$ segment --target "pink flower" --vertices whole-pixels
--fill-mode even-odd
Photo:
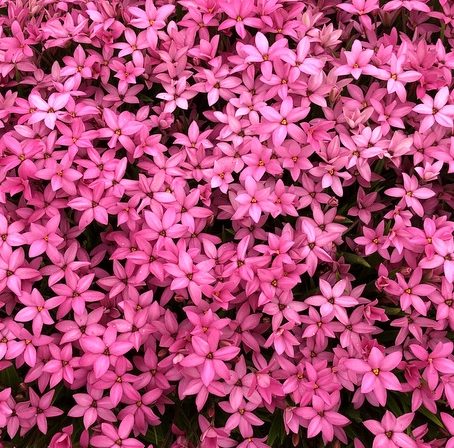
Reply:
[[[253,1],[249,0],[242,1],[238,1],[229,2],[223,1],[222,4],[223,11],[227,14],[229,18],[223,21],[219,26],[219,30],[227,29],[234,26],[237,33],[243,40],[246,36],[245,26],[257,28],[261,28],[261,22],[259,18],[254,16],[256,13],[256,8]]]
[[[116,422],[116,417],[112,410],[115,406],[111,402],[110,397],[103,397],[103,390],[99,389],[92,389],[89,394],[76,393],[73,397],[76,403],[69,411],[68,414],[71,417],[83,417],[83,423],[86,430],[95,423],[98,418],[102,419],[102,421],[112,422]]]
[[[99,379],[119,357],[123,355],[131,349],[132,345],[130,342],[117,340],[117,330],[111,326],[106,329],[101,339],[101,337],[85,335],[80,339],[80,343],[85,353],[84,354],[81,360],[82,365],[92,367],[96,378]]]
[[[427,349],[417,344],[410,345],[411,350],[418,360],[422,361],[421,367],[424,368],[423,377],[427,382],[429,386],[434,391],[439,382],[439,374],[454,374],[454,361],[447,358],[452,354],[454,346],[452,342],[442,342],[438,342],[430,353]]]
[[[228,402],[222,402],[218,404],[223,410],[229,414],[231,414],[225,425],[225,430],[229,432],[238,426],[240,432],[243,437],[251,437],[253,434],[253,426],[259,426],[265,423],[252,412],[257,408],[257,404],[247,403],[244,400],[234,407]]]
[[[363,49],[362,44],[359,40],[354,40],[351,51],[344,51],[343,53],[346,60],[346,64],[340,66],[335,70],[335,74],[339,76],[351,74],[355,79],[359,79],[361,74],[370,75],[375,75],[376,71],[375,67],[369,64],[375,51],[368,49]]]
[[[345,361],[345,366],[362,375],[361,386],[361,392],[365,394],[371,393],[377,400],[380,405],[385,406],[387,397],[387,390],[403,390],[397,378],[391,371],[396,368],[402,359],[402,354],[399,350],[385,356],[379,348],[373,346],[368,357],[367,362],[359,359],[350,359]]]
[[[330,402],[326,403],[323,399],[315,395],[312,403],[312,407],[303,407],[295,409],[295,413],[303,419],[308,422],[308,430],[307,434],[310,439],[321,433],[325,444],[332,441],[334,439],[335,429],[339,430],[341,426],[345,426],[350,422],[348,418],[333,410],[333,406]]]
[[[54,323],[54,321],[48,311],[58,306],[62,303],[63,299],[56,297],[45,301],[42,296],[36,288],[34,288],[31,293],[23,293],[20,298],[20,302],[26,306],[19,311],[15,316],[15,320],[19,322],[25,322],[32,321],[32,326],[34,334],[40,334],[42,330],[43,325],[50,325]]]
[[[147,0],[145,3],[145,11],[137,7],[133,6],[127,8],[134,18],[131,20],[131,24],[137,28],[146,30],[146,34],[148,42],[151,46],[151,48],[155,49],[158,41],[158,35],[157,31],[165,27],[165,22],[175,9],[175,5],[164,5],[158,8],[156,8],[152,0]]]
[[[447,413],[441,411],[440,415],[441,419],[447,430],[451,436],[454,436],[454,417],[453,417]],[[451,437],[447,442],[447,443],[444,448],[452,448],[454,445],[454,437]]]
[[[228,361],[234,358],[240,351],[239,347],[227,346],[218,348],[219,336],[211,338],[207,340],[195,335],[192,339],[192,347],[194,351],[180,361],[180,365],[184,367],[199,367],[202,381],[205,386],[209,385],[216,375],[224,379],[229,379],[229,371],[224,361]]]
[[[52,390],[40,397],[30,388],[29,390],[31,407],[35,413],[33,420],[36,424],[38,428],[42,433],[46,434],[48,429],[47,418],[62,415],[63,411],[51,405],[52,401],[55,392],[56,391]]]
[[[132,430],[134,423],[134,418],[132,415],[128,415],[123,418],[117,430],[113,425],[106,423],[101,423],[101,429],[102,435],[93,436],[90,441],[94,447],[105,448],[115,448],[120,445],[132,448],[142,448],[146,446],[135,438],[130,438],[129,436]]]
[[[22,296],[22,280],[37,279],[41,277],[39,273],[36,269],[29,267],[23,267],[25,263],[25,257],[23,249],[21,248],[14,251],[9,250],[8,253],[4,251],[0,252],[0,289],[7,287],[13,292],[19,296]]]
[[[265,212],[273,212],[274,206],[269,199],[269,188],[262,188],[260,183],[257,183],[252,177],[248,177],[245,181],[244,186],[245,190],[239,194],[234,199],[239,205],[231,219],[238,219],[244,217],[246,214],[250,216],[254,222],[258,223],[260,219],[262,211]]]
[[[53,93],[48,98],[47,103],[38,93],[31,93],[29,97],[30,105],[34,110],[28,121],[31,125],[43,121],[49,129],[54,129],[56,124],[57,119],[63,117],[64,113],[61,109],[65,107],[69,99],[69,95],[65,93],[61,94]]]
[[[401,198],[400,204],[404,204],[413,209],[417,215],[422,217],[424,214],[424,210],[419,200],[420,199],[427,199],[432,197],[436,194],[434,191],[428,188],[419,186],[419,182],[415,176],[410,177],[407,173],[402,173],[404,183],[403,187],[395,187],[385,190],[385,194],[389,195],[389,196]]]
[[[265,78],[269,79],[272,72],[273,62],[279,59],[284,54],[288,52],[287,43],[286,39],[279,39],[270,46],[266,37],[262,32],[258,32],[255,36],[255,45],[243,45],[241,48],[241,52],[245,54],[245,63],[257,62],[261,63],[261,70]]]
[[[295,123],[297,123],[306,117],[309,112],[309,108],[305,107],[294,107],[292,97],[287,97],[281,102],[279,112],[275,108],[268,106],[261,108],[260,112],[265,119],[262,123],[254,126],[254,128],[261,133],[267,133],[272,135],[273,144],[277,147],[281,145],[288,135],[298,141],[303,139],[304,134],[301,128]]]
[[[454,110],[454,105],[447,105],[449,95],[449,91],[448,87],[444,87],[438,91],[433,99],[429,95],[425,95],[422,99],[423,104],[419,104],[414,107],[412,111],[425,115],[420,124],[419,132],[423,133],[427,131],[435,122],[444,127],[451,128],[453,127]]]
[[[72,448],[71,435],[72,437],[73,429],[73,425],[69,425],[71,426],[64,427],[61,432],[56,433],[52,438],[50,442],[49,448]]]
[[[364,424],[368,430],[374,434],[375,438],[373,444],[373,448],[383,447],[396,448],[417,448],[416,442],[404,432],[414,418],[414,414],[410,413],[404,414],[396,418],[391,412],[386,411],[380,423],[374,420],[366,420]]]
[[[320,290],[323,295],[316,295],[305,299],[305,302],[310,305],[316,306],[320,306],[320,313],[322,317],[330,315],[332,312],[340,322],[346,323],[348,319],[345,307],[350,307],[355,305],[358,303],[357,299],[345,294],[346,285],[347,285],[345,280],[341,280],[332,287],[327,281],[321,279],[319,280]]]

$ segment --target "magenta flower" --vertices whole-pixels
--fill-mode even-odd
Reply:
[[[390,372],[398,366],[402,359],[402,353],[397,351],[385,356],[379,348],[373,346],[368,357],[367,362],[359,359],[350,359],[345,361],[345,366],[363,376],[361,382],[361,392],[365,394],[371,393],[377,400],[380,405],[385,406],[387,397],[387,390],[402,390],[401,384],[395,375]]]
[[[344,56],[346,60],[346,64],[340,66],[335,70],[335,74],[339,76],[351,74],[357,80],[362,74],[369,75],[374,75],[376,72],[375,68],[370,62],[374,53],[373,50],[367,49],[363,49],[362,44],[359,40],[354,40],[351,51],[344,51]]]
[[[309,438],[315,437],[317,434],[321,433],[324,443],[328,443],[334,439],[335,429],[345,426],[349,423],[349,419],[334,410],[330,400],[327,404],[323,399],[314,395],[312,407],[303,407],[295,409],[295,413],[303,419],[309,422],[307,434]]]
[[[390,411],[386,411],[380,423],[374,420],[366,420],[364,424],[368,430],[374,434],[375,438],[373,444],[373,448],[383,447],[396,448],[417,448],[417,444],[411,437],[406,434],[405,430],[410,424],[414,417],[413,413],[404,414],[396,418]]]
[[[385,194],[389,195],[389,196],[401,198],[400,203],[412,208],[418,216],[422,217],[424,214],[424,210],[419,200],[431,198],[435,195],[434,191],[428,188],[419,186],[419,182],[415,176],[410,176],[405,173],[402,173],[404,183],[403,187],[396,187],[385,190]]]
[[[240,351],[239,347],[227,346],[218,348],[219,337],[212,337],[208,340],[195,335],[192,339],[192,347],[195,353],[191,353],[179,362],[182,367],[199,367],[201,370],[200,374],[202,381],[205,386],[209,385],[216,375],[224,379],[228,379],[230,374],[228,369],[224,361],[229,361],[235,357]]]
[[[115,422],[116,418],[112,410],[115,406],[111,402],[110,397],[103,397],[103,391],[100,389],[92,389],[89,394],[74,394],[74,398],[76,405],[71,408],[67,414],[71,417],[83,417],[83,423],[86,430],[95,423],[98,418],[108,422]]]
[[[14,251],[10,250],[6,252],[4,251],[0,252],[0,289],[7,287],[16,295],[21,296],[22,294],[22,280],[37,279],[41,277],[39,273],[36,269],[29,267],[23,267],[25,263],[24,249],[20,248]]]
[[[159,30],[165,27],[165,22],[175,9],[175,5],[164,5],[158,8],[157,9],[151,0],[147,0],[145,3],[145,11],[137,7],[133,6],[129,7],[129,12],[135,17],[131,20],[131,24],[137,28],[146,30],[147,41],[154,50],[156,48],[158,40],[158,30]]]
[[[284,54],[288,52],[287,45],[287,41],[284,39],[280,39],[270,46],[266,37],[263,33],[259,32],[255,36],[255,45],[245,45],[241,47],[241,51],[245,56],[245,62],[248,63],[254,62],[261,63],[261,70],[265,78],[269,79],[272,72],[273,62],[279,59]]]
[[[411,350],[418,360],[422,361],[420,366],[424,368],[423,377],[427,382],[429,386],[434,391],[439,382],[439,374],[454,374],[454,361],[447,358],[452,354],[454,346],[452,342],[438,342],[429,354],[429,351],[420,345],[416,344],[409,345]]]
[[[129,436],[132,430],[134,423],[134,417],[131,415],[127,415],[121,422],[118,429],[108,423],[101,423],[101,429],[102,435],[93,436],[90,441],[94,447],[105,448],[115,448],[119,445],[132,448],[142,448],[146,446],[135,438],[130,438]]]
[[[287,97],[281,102],[279,111],[272,107],[268,106],[261,108],[260,112],[265,120],[261,123],[254,126],[254,128],[261,133],[267,133],[272,135],[273,144],[278,147],[282,144],[288,135],[297,141],[303,140],[304,136],[303,130],[296,124],[305,118],[309,112],[309,108],[303,107],[294,107],[292,97]]]
[[[31,93],[29,99],[30,105],[34,110],[31,116],[28,120],[29,124],[39,123],[40,121],[44,121],[45,125],[50,129],[54,129],[56,124],[57,120],[62,118],[64,114],[62,110],[67,104],[69,99],[69,95],[65,93],[60,94],[56,93],[52,93],[46,102],[38,93]]]
[[[454,417],[453,417],[447,413],[441,411],[440,415],[441,419],[447,430],[451,436],[449,440],[447,442],[445,447],[448,448],[452,448],[454,445],[454,433]]]
[[[122,112],[118,115],[109,109],[104,109],[104,114],[103,116],[107,127],[99,130],[99,136],[105,138],[110,138],[108,144],[110,148],[115,148],[118,142],[126,149],[132,152],[135,147],[132,137],[134,135],[142,128],[142,124],[134,120],[132,115],[128,111]]]
[[[250,216],[254,222],[258,223],[262,212],[273,212],[274,206],[269,199],[269,188],[261,188],[261,184],[256,182],[253,178],[249,177],[245,181],[243,192],[235,196],[235,200],[239,205],[235,213],[232,217],[232,219],[236,219],[243,218],[246,214]]]
[[[48,429],[47,418],[62,415],[63,411],[51,405],[54,394],[54,390],[49,391],[40,398],[30,387],[29,391],[30,397],[30,403],[31,407],[34,411],[33,421],[35,422],[38,428],[42,433],[46,434]]]
[[[322,317],[332,314],[341,322],[346,323],[348,319],[345,307],[350,307],[357,304],[358,300],[355,298],[345,294],[346,285],[346,281],[342,280],[338,282],[332,287],[327,281],[320,279],[319,284],[322,295],[316,295],[305,299],[305,302],[310,305],[316,306],[320,306],[320,313]]]
[[[29,226],[31,231],[24,235],[28,244],[30,244],[29,255],[31,258],[46,252],[47,256],[58,257],[58,247],[64,242],[63,238],[56,233],[59,228],[60,219],[60,215],[55,215],[44,226],[33,223]]]
[[[107,209],[116,202],[114,197],[104,197],[104,186],[100,183],[92,189],[91,189],[82,185],[79,186],[80,196],[75,198],[68,202],[68,206],[82,212],[79,221],[79,225],[82,230],[84,228],[94,220],[102,224],[107,224],[108,218]]]
[[[32,321],[33,333],[38,335],[42,332],[43,325],[50,325],[54,323],[54,321],[48,311],[60,305],[64,299],[57,297],[47,300],[46,301],[35,287],[30,294],[25,292],[21,295],[20,300],[22,304],[27,305],[16,314],[15,320],[19,322],[25,322]]]
[[[117,340],[117,330],[113,327],[108,327],[103,334],[102,338],[95,336],[84,335],[79,341],[85,353],[84,354],[81,360],[82,365],[92,367],[95,375],[95,378],[98,379],[107,372],[110,366],[114,364],[116,360],[127,352],[132,348],[132,344],[130,342]]]
[[[434,99],[428,95],[426,95],[422,98],[423,104],[419,104],[414,107],[412,111],[425,115],[420,124],[419,132],[423,133],[436,123],[444,127],[452,128],[454,115],[454,105],[448,105],[449,90],[448,87],[444,87],[436,93]]]
[[[55,434],[52,438],[50,442],[49,448],[72,448],[72,443],[71,438],[73,431],[73,425],[69,425],[71,426],[64,427],[62,431]]]
[[[237,427],[238,427],[240,432],[243,437],[251,437],[253,434],[253,426],[259,426],[265,423],[252,412],[257,408],[257,404],[243,401],[234,407],[228,402],[222,402],[218,404],[223,410],[229,414],[231,414],[225,425],[225,430],[230,431]]]

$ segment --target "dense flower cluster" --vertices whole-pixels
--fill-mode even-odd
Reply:
[[[454,3],[450,0],[0,0],[0,447],[182,448],[320,446],[367,448],[423,448],[454,447],[454,217]]]

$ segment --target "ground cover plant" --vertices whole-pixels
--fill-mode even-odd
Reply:
[[[454,292],[454,86],[454,3],[450,0],[90,0],[0,0],[0,447],[5,448],[148,448],[283,447],[454,448]]]

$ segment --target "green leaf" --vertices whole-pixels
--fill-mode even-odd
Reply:
[[[389,409],[397,416],[399,416],[403,413],[402,409],[397,401],[391,393],[388,394],[388,399],[386,404]]]
[[[351,253],[344,252],[340,255],[342,255],[347,263],[354,265],[360,265],[368,268],[372,268],[372,266],[362,257],[358,255]]]
[[[429,419],[434,423],[441,428],[445,428],[443,424],[436,414],[434,414],[429,411],[424,407],[420,407],[418,410],[418,412],[419,412]]]
[[[11,366],[6,369],[0,371],[0,385],[5,388],[10,387],[14,389],[15,388],[20,385],[20,379],[14,366]]]
[[[269,432],[267,442],[270,446],[281,447],[283,444],[285,437],[285,433],[283,421],[283,417],[282,412],[276,410]]]
[[[385,310],[387,315],[403,315],[401,308],[393,307],[384,307]]]

